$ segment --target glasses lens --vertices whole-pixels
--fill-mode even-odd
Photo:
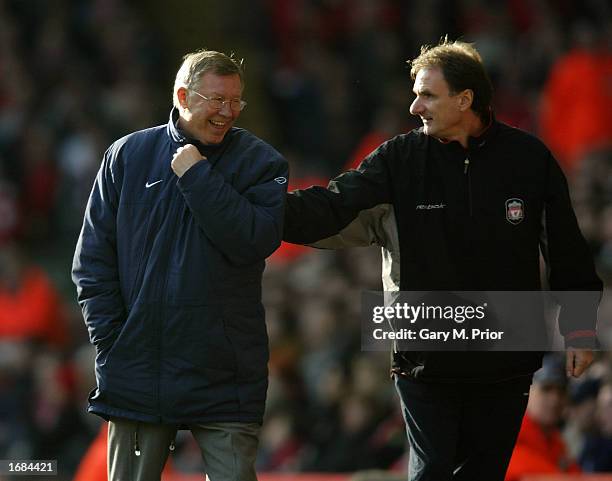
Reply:
[[[210,100],[209,98],[209,103],[210,107],[216,110],[221,110],[223,106],[223,102],[222,99],[216,98],[211,98]]]

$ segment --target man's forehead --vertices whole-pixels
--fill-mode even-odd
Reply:
[[[442,71],[439,67],[428,67],[420,69],[416,76],[414,83],[414,90],[417,91],[434,88],[438,89],[443,86],[447,86]]]
[[[242,90],[242,83],[238,74],[220,75],[213,72],[206,72],[201,75],[199,82],[199,86],[215,89],[223,88],[224,89],[235,89]]]

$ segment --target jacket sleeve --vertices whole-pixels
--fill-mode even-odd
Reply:
[[[603,285],[596,273],[591,253],[587,243],[581,233],[572,206],[566,179],[556,160],[549,153],[547,190],[545,198],[541,244],[541,249],[547,265],[547,274],[551,290],[556,292],[555,296],[561,308],[559,316],[559,327],[568,347],[593,348],[597,347],[596,329],[598,305],[601,297]]]
[[[331,180],[327,187],[313,186],[307,189],[293,191],[288,194],[283,239],[291,243],[312,245],[316,247],[331,248],[357,246],[384,245],[380,226],[383,218],[387,216],[392,205],[390,183],[387,161],[391,144],[388,141],[367,157],[356,170],[348,171]]]
[[[215,171],[208,160],[199,162],[188,170],[179,180],[177,184],[197,224],[218,249],[235,265],[244,265],[263,260],[280,247],[288,172],[287,162],[277,153],[264,172],[243,192],[236,191],[219,172]]]
[[[120,326],[126,319],[126,307],[120,291],[120,287],[117,260],[116,237],[116,216],[118,204],[120,179],[118,171],[113,172],[113,152],[110,148],[106,153],[98,173],[86,207],[82,229],[77,244],[72,267],[72,278],[77,288],[78,301],[82,309],[90,340],[94,345],[102,347],[112,344]]]

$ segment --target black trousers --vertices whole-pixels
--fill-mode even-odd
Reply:
[[[462,383],[450,384],[417,382],[411,378],[395,375],[396,387],[400,397],[410,446],[409,461],[409,481],[503,481],[527,404],[531,377],[491,384],[472,384]]]

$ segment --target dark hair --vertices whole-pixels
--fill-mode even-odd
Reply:
[[[489,122],[493,88],[490,80],[486,72],[480,55],[473,45],[462,41],[449,41],[447,37],[443,37],[438,45],[434,46],[426,45],[421,47],[420,55],[414,59],[408,62],[411,66],[410,76],[414,80],[421,69],[425,68],[440,67],[451,93],[456,94],[468,88],[474,93],[471,108],[481,119],[485,124]]]

